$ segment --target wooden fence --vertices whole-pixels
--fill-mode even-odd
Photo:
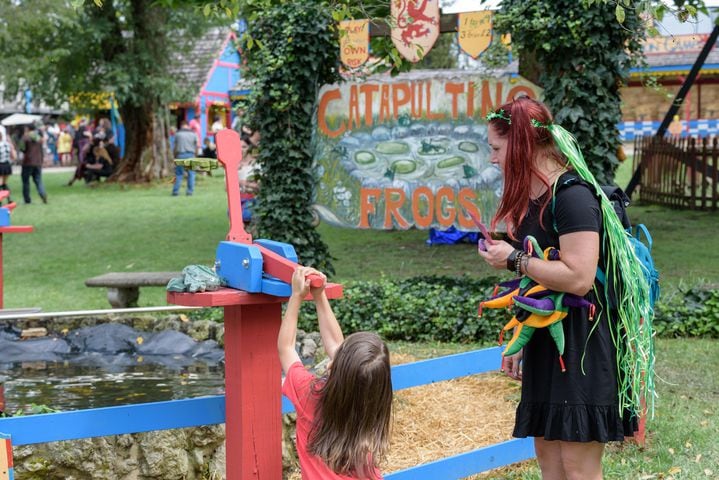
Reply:
[[[689,137],[685,138],[669,137],[660,138],[652,136],[635,138],[634,147],[634,169],[641,165],[641,177],[640,200],[678,208],[702,210],[716,210],[719,205],[719,177],[717,173],[719,166],[719,150],[717,137],[709,138],[699,138]]]
[[[178,400],[16,417],[0,418],[0,432],[10,435],[14,446],[114,435],[224,423],[225,419],[225,395]],[[384,475],[386,480],[455,480],[496,468],[535,457],[533,438],[513,439]],[[394,390],[400,390],[466,376],[499,370],[501,362],[501,346],[430,359],[392,367],[392,381]],[[294,412],[293,405],[283,397],[281,414]]]

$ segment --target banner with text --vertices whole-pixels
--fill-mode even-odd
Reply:
[[[540,89],[521,77],[486,78],[470,72],[450,71],[417,71],[392,78],[388,76],[371,77],[363,82],[350,82],[323,86],[319,94],[313,141],[314,157],[319,179],[315,207],[322,219],[337,226],[380,229],[443,228],[454,226],[462,230],[477,230],[468,212],[487,221],[495,211],[502,188],[501,171],[490,163],[485,116],[488,111],[518,96],[539,97]]]
[[[349,68],[353,69],[359,67],[367,61],[369,57],[369,20],[349,20],[340,22],[339,26],[340,34],[340,58],[343,64]]]

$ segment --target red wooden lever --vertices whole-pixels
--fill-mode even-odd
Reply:
[[[226,240],[240,243],[249,244],[253,243],[252,237],[243,227],[238,171],[242,158],[242,150],[240,138],[237,132],[231,129],[224,129],[217,132],[215,138],[218,159],[225,169],[226,184],[230,225],[230,229]],[[291,285],[293,273],[299,265],[257,244],[263,257],[263,271]],[[316,275],[310,275],[310,286],[319,288],[323,283],[323,279]]]
[[[231,129],[223,129],[216,133],[215,138],[218,161],[225,167],[225,173],[229,215],[230,221],[230,229],[226,238],[230,241],[247,244],[252,244],[252,237],[244,228],[244,224],[242,220],[242,211],[240,193],[238,170],[242,160],[242,150],[240,137],[238,133]]]

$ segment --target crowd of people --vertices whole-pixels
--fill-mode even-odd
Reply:
[[[30,180],[32,180],[43,203],[47,203],[47,194],[42,181],[42,168],[49,166],[67,166],[76,165],[76,170],[67,185],[71,185],[77,180],[82,179],[88,184],[111,175],[120,160],[120,148],[115,144],[113,128],[108,118],[101,118],[92,122],[85,119],[80,119],[74,122],[63,122],[49,121],[9,127],[0,127],[0,190],[9,190],[7,179],[12,173],[12,166],[18,163],[21,167],[21,176],[23,188],[23,199],[26,204],[31,203]]]

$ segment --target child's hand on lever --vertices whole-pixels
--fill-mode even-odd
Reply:
[[[294,271],[292,279],[292,295],[303,299],[309,293],[310,289],[310,279],[306,277],[314,270],[309,267],[298,266],[298,268]]]
[[[300,266],[294,271],[292,282],[292,289],[293,295],[295,294],[304,298],[310,291],[316,300],[324,291],[327,281],[325,275],[312,267],[306,267]]]
[[[314,300],[316,300],[324,294],[325,288],[327,284],[327,279],[325,274],[315,269],[311,268],[310,269],[309,275],[315,275],[319,277],[322,281],[321,286],[316,286],[310,285],[310,291]]]

